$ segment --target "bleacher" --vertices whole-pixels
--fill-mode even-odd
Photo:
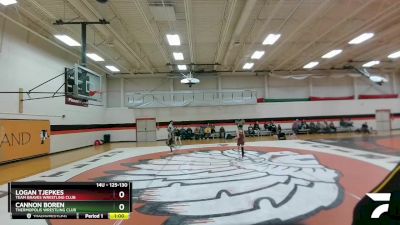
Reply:
[[[255,137],[260,136],[270,136],[274,135],[272,132],[266,129],[262,129],[254,132],[254,134],[250,135],[247,129],[243,129],[246,137],[253,136]],[[322,129],[316,132],[311,129],[307,128],[308,129],[300,129],[297,134],[301,134],[300,135],[304,134],[321,133],[319,134],[328,133],[335,133],[332,131],[327,131]],[[336,133],[354,132],[356,129],[353,127],[343,127],[339,126],[337,127],[336,128]],[[226,139],[231,139],[236,137],[237,132],[236,128],[235,130],[226,130],[223,138]],[[286,128],[281,130],[281,133],[285,134],[286,136],[290,136],[294,134],[293,130],[290,128]],[[217,128],[217,132],[210,134],[209,139],[213,139],[220,138],[220,134]],[[190,138],[185,138],[188,139],[195,139],[195,135],[194,135]]]

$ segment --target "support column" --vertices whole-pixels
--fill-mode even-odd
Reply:
[[[397,72],[393,72],[392,75],[392,84],[393,92],[394,94],[398,94],[397,80],[396,73]]]
[[[222,101],[222,79],[221,75],[218,75],[217,81],[218,87],[218,97],[219,101]]]
[[[125,106],[125,87],[124,82],[125,84],[125,80],[124,78],[120,78],[120,106],[123,107]]]
[[[309,93],[309,97],[313,96],[313,89],[312,78],[311,75],[308,79]]]
[[[357,99],[358,97],[358,92],[357,79],[358,79],[357,77],[353,77],[353,87],[354,99]]]
[[[86,54],[87,50],[86,29],[86,23],[82,23],[81,26],[81,39],[82,43],[81,54],[81,64],[83,67],[87,67],[87,61]]]
[[[269,75],[264,75],[264,97],[266,100],[269,96]]]
[[[5,31],[6,22],[7,20],[3,17],[2,17],[0,25],[0,54],[2,51],[3,44]]]
[[[174,89],[174,79],[172,78],[170,78],[170,89],[171,95],[170,93],[171,101],[172,102],[174,102],[174,93],[173,95]]]

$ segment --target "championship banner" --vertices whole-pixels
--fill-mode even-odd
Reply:
[[[0,163],[44,154],[48,154],[50,150],[50,122],[47,120],[0,120]]]

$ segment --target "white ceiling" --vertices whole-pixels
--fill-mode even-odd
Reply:
[[[371,60],[379,60],[383,62],[377,67],[393,71],[400,67],[400,59],[392,61],[387,58],[388,54],[400,50],[400,0],[394,0],[110,0],[103,5],[95,0],[18,0],[18,4],[6,7],[0,6],[0,12],[31,28],[54,41],[53,33],[65,33],[80,41],[80,27],[76,25],[52,26],[56,19],[67,21],[97,21],[102,18],[110,21],[110,25],[93,25],[88,30],[89,51],[94,52],[105,58],[106,62],[98,63],[99,67],[108,64],[116,65],[124,73],[167,73],[176,69],[176,63],[171,53],[175,51],[184,53],[184,64],[210,64],[201,66],[193,66],[194,70],[210,70],[240,72],[244,63],[255,62],[252,71],[297,71],[310,61],[321,62],[315,69],[341,68],[352,59],[354,65],[360,65]],[[348,45],[348,41],[365,32],[375,32],[375,37],[359,45]],[[263,46],[262,42],[268,33],[282,33],[281,38],[273,45]],[[176,33],[180,35],[182,46],[169,46],[166,39],[166,33]],[[343,53],[331,59],[321,59],[322,55],[333,49],[343,49]],[[249,57],[256,50],[266,50],[265,55],[259,60],[253,60]],[[164,10],[158,8],[151,11],[150,6],[164,6],[168,14],[155,16],[152,12]],[[65,47],[79,54],[79,47]]]

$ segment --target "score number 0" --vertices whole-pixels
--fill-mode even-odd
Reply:
[[[123,199],[125,196],[125,192],[123,191],[121,191],[118,193],[118,197],[121,199]],[[125,209],[125,205],[121,203],[120,205],[119,203],[119,210],[122,211]]]

